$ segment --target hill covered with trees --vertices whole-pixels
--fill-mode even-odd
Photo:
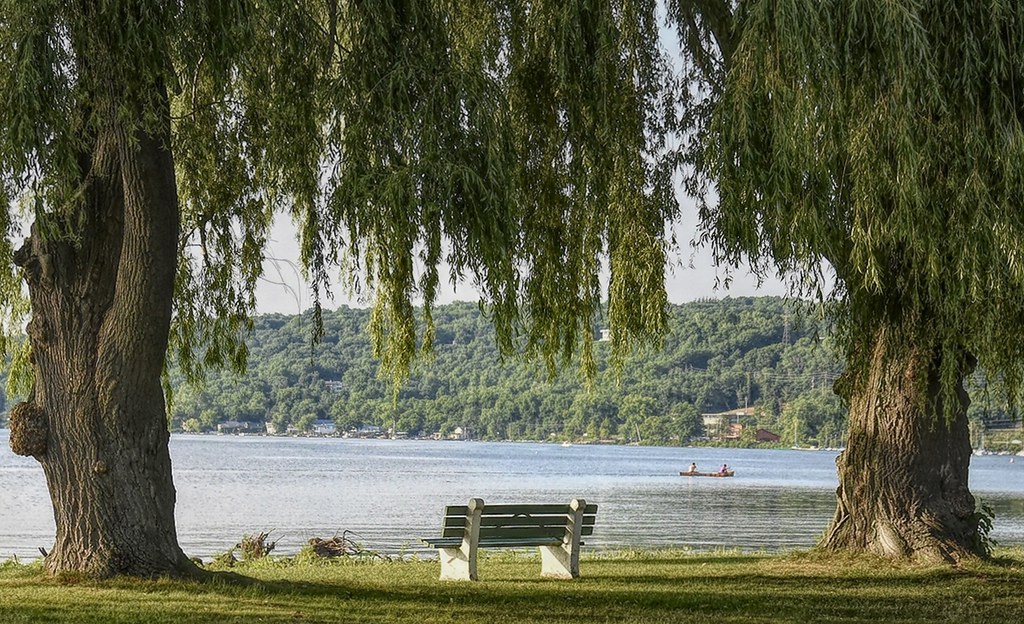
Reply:
[[[491,325],[474,303],[456,303],[435,309],[436,337],[432,357],[423,359],[394,398],[391,380],[379,378],[366,329],[370,311],[343,307],[323,315],[324,335],[320,344],[311,345],[311,316],[259,316],[249,342],[249,369],[241,377],[227,371],[210,373],[203,388],[190,387],[172,368],[172,427],[177,430],[209,431],[226,421],[250,422],[256,429],[269,422],[276,431],[310,431],[315,420],[332,420],[339,431],[379,428],[420,436],[447,435],[459,428],[478,439],[605,441],[640,441],[645,444],[678,444],[705,437],[701,414],[756,406],[755,415],[743,419],[748,439],[758,426],[779,434],[784,444],[838,445],[842,443],[845,411],[830,389],[841,369],[823,333],[794,310],[795,303],[778,298],[728,298],[670,306],[670,330],[663,349],[634,354],[618,376],[608,365],[609,345],[601,343],[601,327],[594,327],[598,373],[589,385],[574,369],[551,376],[540,364],[500,358]]]

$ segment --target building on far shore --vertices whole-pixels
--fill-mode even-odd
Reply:
[[[325,419],[318,419],[313,421],[312,426],[312,433],[315,435],[326,436],[335,435],[337,431],[335,423],[331,420]]]
[[[745,426],[740,420],[746,418],[754,418],[756,413],[756,407],[746,407],[717,413],[706,413],[701,415],[707,439],[722,441],[738,441],[742,439]],[[758,443],[776,443],[780,441],[780,436],[769,430],[762,428],[756,428],[753,439]]]
[[[383,436],[385,432],[381,426],[377,425],[362,425],[359,427],[350,429],[342,436],[348,438],[378,438]]]
[[[259,423],[247,421],[226,421],[217,424],[217,433],[228,434],[251,433],[263,433],[265,429],[264,423]]]
[[[466,431],[461,427],[457,427],[448,434],[448,440],[465,440],[467,437]]]
[[[752,407],[746,407],[717,413],[706,413],[701,415],[706,435],[711,440],[739,440],[742,434],[743,426],[739,420],[744,417],[753,417],[756,409]]]

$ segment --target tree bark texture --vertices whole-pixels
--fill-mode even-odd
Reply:
[[[974,498],[968,488],[968,473],[971,451],[966,413],[969,399],[962,386],[963,372],[957,382],[956,401],[950,414],[944,410],[938,372],[940,362],[933,350],[894,344],[892,333],[883,328],[875,334],[870,368],[863,383],[855,384],[850,397],[849,434],[845,451],[837,459],[839,482],[836,514],[822,544],[827,550],[866,552],[886,557],[928,562],[958,562],[966,558],[985,555],[978,529]]]
[[[170,123],[155,131],[126,130],[114,114],[79,161],[83,177],[74,238],[46,234],[51,225],[38,220],[15,260],[24,267],[33,309],[28,333],[32,348],[35,383],[17,426],[12,423],[12,448],[18,427],[37,434],[15,452],[34,455],[42,465],[53,504],[56,527],[56,542],[44,561],[51,574],[73,571],[101,578],[116,575],[150,576],[188,573],[195,569],[178,545],[174,520],[175,492],[172,481],[165,403],[160,379],[168,342],[179,232],[179,217],[173,159],[169,150]],[[39,444],[38,430],[45,431],[45,443]]]

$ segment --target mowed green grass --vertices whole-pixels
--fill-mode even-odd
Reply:
[[[828,558],[814,554],[754,555],[727,553],[697,555],[674,552],[625,553],[584,558],[581,579],[566,582],[539,578],[539,559],[520,555],[487,556],[479,564],[479,582],[440,582],[437,561],[404,561],[396,562],[275,560],[235,566],[234,573],[216,573],[204,581],[118,579],[100,582],[69,578],[46,579],[37,565],[0,564],[0,623],[33,622],[130,623],[374,622],[449,623],[618,622],[641,623],[688,622],[700,623],[765,622],[1024,622],[1024,551],[1001,551],[998,561],[958,568],[899,565],[868,558]]]

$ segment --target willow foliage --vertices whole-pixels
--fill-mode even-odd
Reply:
[[[352,249],[351,259],[361,260],[378,294],[372,326],[376,336],[387,335],[383,353],[404,355],[396,359],[385,357],[385,366],[396,372],[405,369],[416,342],[409,293],[422,295],[428,320],[439,281],[438,266],[442,257],[456,275],[468,273],[489,304],[503,349],[514,349],[521,328],[527,351],[543,353],[550,364],[581,346],[588,365],[592,320],[602,298],[598,276],[602,256],[609,256],[612,273],[610,321],[626,344],[630,338],[654,339],[664,324],[664,221],[675,210],[667,176],[650,183],[666,129],[657,103],[667,75],[653,19],[654,2],[453,2],[370,3],[349,6],[340,19],[340,66],[328,88],[332,122],[328,137],[334,162],[321,239],[314,239],[313,249]]]
[[[11,259],[17,220],[56,224],[44,234],[74,240],[77,190],[92,138],[118,107],[139,107],[146,112],[139,124],[171,119],[182,225],[173,347],[194,377],[207,365],[241,361],[273,214],[285,210],[300,227],[302,260],[320,299],[338,269],[352,289],[373,293],[373,334],[386,371],[398,375],[407,370],[418,344],[431,342],[430,308],[442,279],[470,278],[481,292],[504,350],[526,349],[553,365],[581,348],[588,367],[592,322],[600,311],[602,262],[607,258],[611,271],[609,315],[620,355],[630,342],[657,340],[665,326],[664,223],[676,210],[667,167],[662,162],[673,113],[664,96],[670,75],[658,43],[654,0],[297,0],[98,1],[80,3],[0,0],[0,199],[7,210],[0,212],[0,281],[6,330],[17,329],[26,310]],[[425,305],[426,335],[417,336],[414,301]],[[164,86],[170,92],[170,111],[156,97]],[[16,216],[18,201],[30,207],[28,214]]]
[[[739,2],[736,14],[736,46],[712,122],[706,162],[718,186],[719,204],[705,206],[703,215],[719,257],[735,262],[744,253],[761,268],[797,272],[811,290],[828,287],[831,278],[820,269],[825,261],[835,273],[834,301],[852,365],[862,368],[868,364],[863,345],[870,343],[881,326],[897,332],[902,341],[940,353],[947,389],[975,356],[987,372],[1003,375],[1014,391],[1019,387],[1024,313],[1024,129],[1024,5],[1014,0],[971,2],[932,0],[865,1],[861,0],[761,0]]]

